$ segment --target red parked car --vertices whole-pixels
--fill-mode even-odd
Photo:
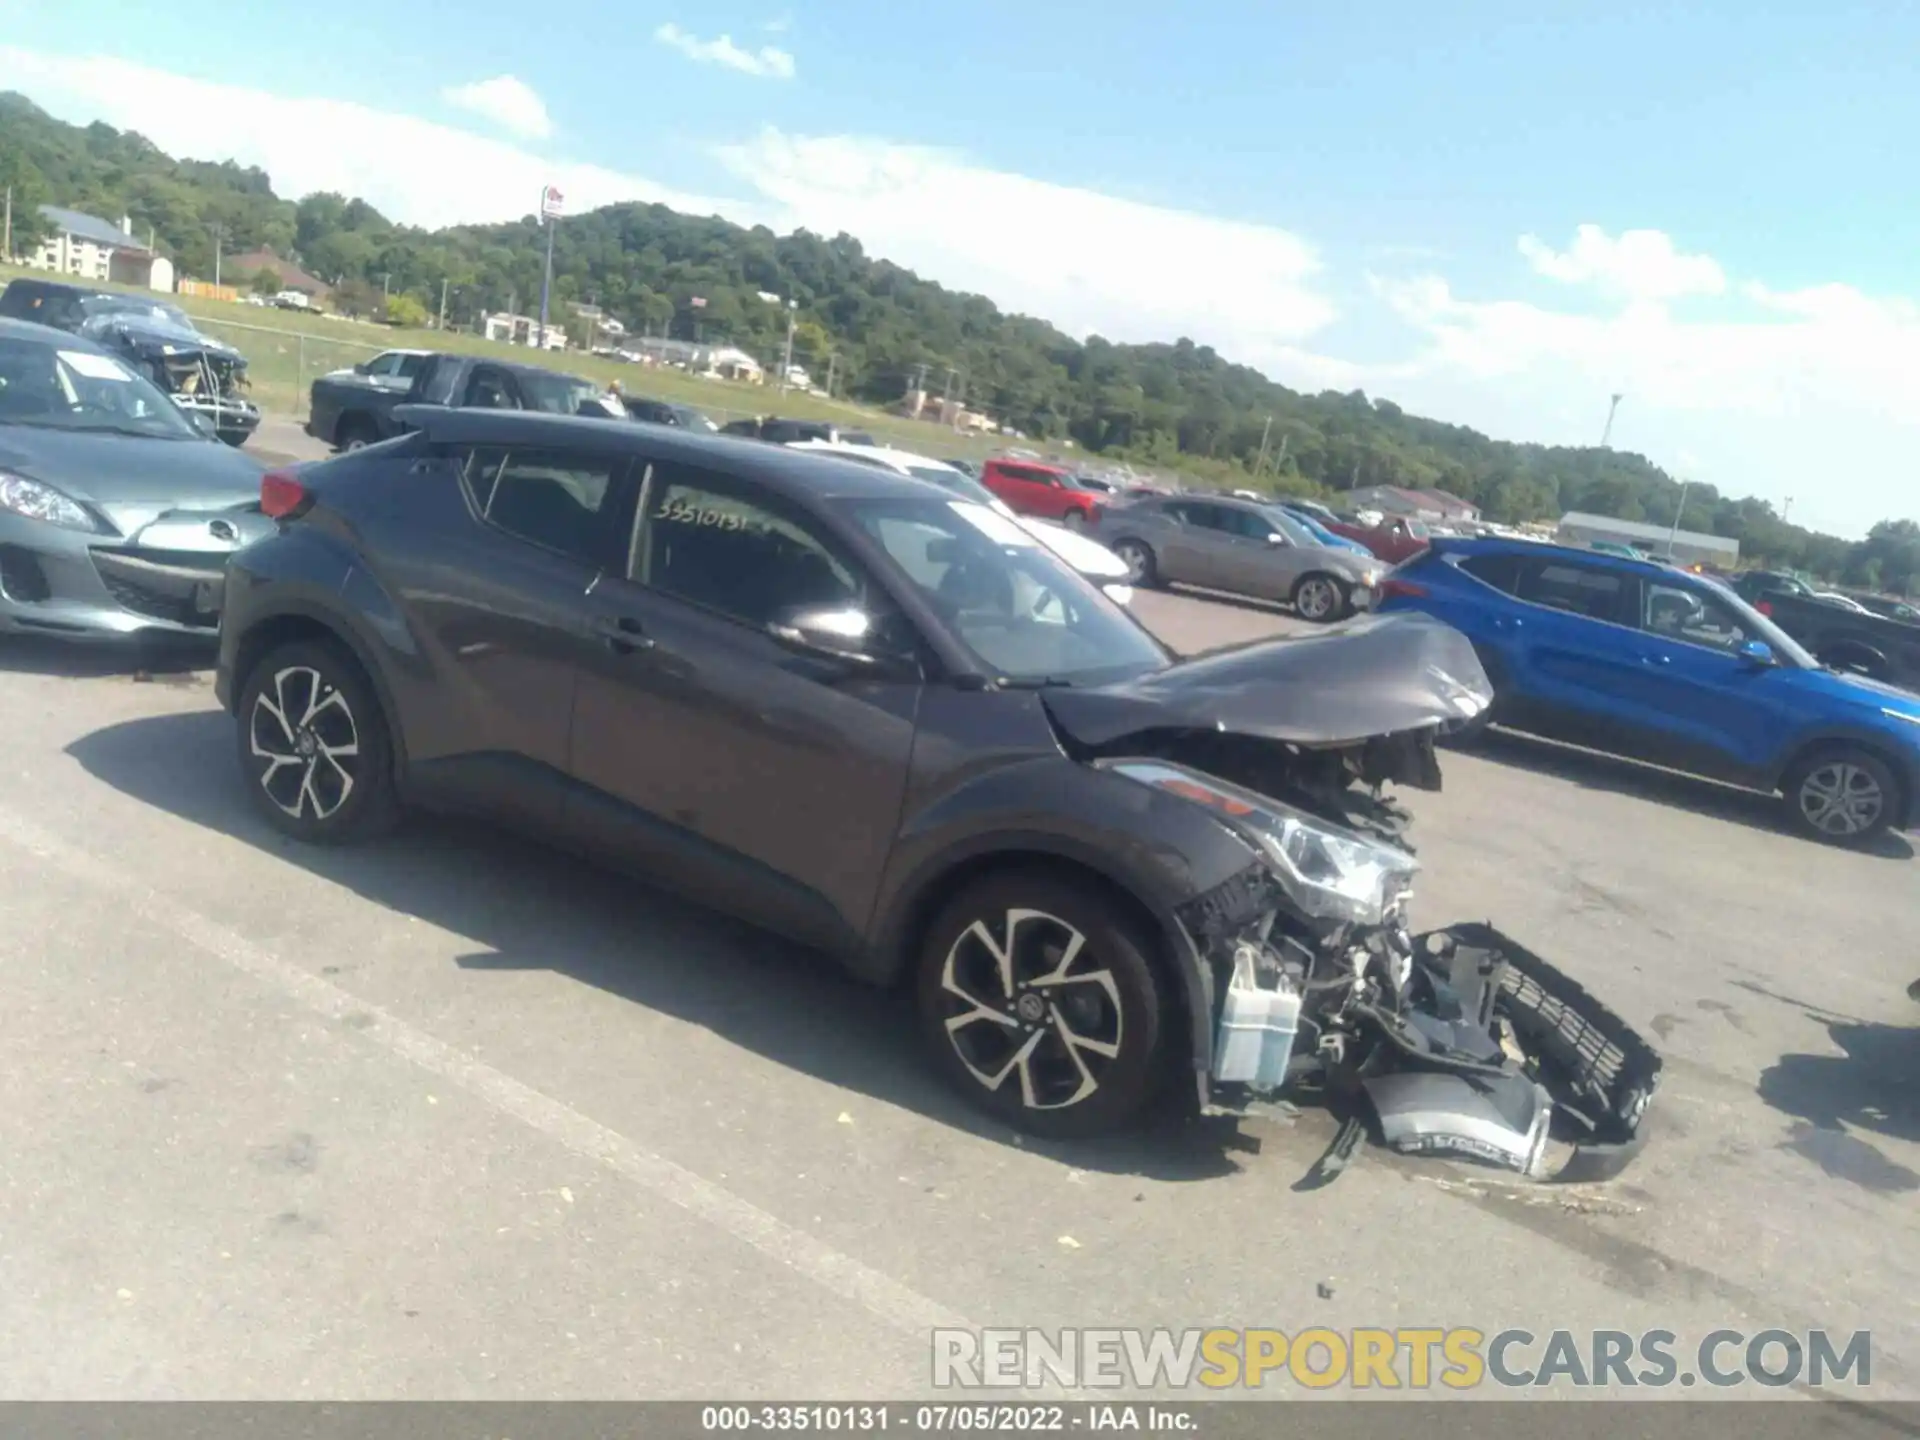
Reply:
[[[1365,545],[1380,559],[1390,564],[1399,564],[1428,547],[1430,536],[1427,526],[1419,521],[1396,517],[1377,527],[1365,527],[1346,521],[1326,522],[1326,529]]]
[[[990,459],[981,466],[980,482],[1017,513],[1062,523],[1070,528],[1079,528],[1100,518],[1107,495],[1083,488],[1070,472],[1055,466],[1021,460]]]

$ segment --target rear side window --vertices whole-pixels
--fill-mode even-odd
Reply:
[[[1491,553],[1464,557],[1459,562],[1459,568],[1484,583],[1507,594],[1513,594],[1518,587],[1523,557],[1510,553]]]
[[[618,523],[612,514],[617,480],[626,463],[618,457],[598,457],[572,452],[486,447],[472,449],[466,456],[462,475],[472,504],[485,521],[515,538],[595,565],[603,562]]]
[[[1546,607],[1605,621],[1621,622],[1628,578],[1620,573],[1554,560],[1530,560],[1522,566],[1516,593],[1520,599]]]
[[[850,563],[842,559],[807,520],[755,492],[691,467],[655,464],[647,487],[645,526],[632,550],[631,578],[658,591],[764,630],[791,609],[851,607],[867,601],[867,588]]]

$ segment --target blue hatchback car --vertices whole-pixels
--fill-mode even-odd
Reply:
[[[1446,622],[1471,639],[1496,689],[1491,723],[1781,795],[1794,828],[1816,839],[1857,846],[1891,828],[1920,829],[1920,695],[1826,667],[1721,583],[1657,563],[1525,541],[1441,538],[1382,581],[1377,610],[1421,610]]]

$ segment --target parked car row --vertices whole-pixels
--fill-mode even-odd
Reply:
[[[238,350],[202,334],[180,308],[150,295],[87,288],[62,282],[23,278],[12,280],[0,294],[0,318],[31,322],[85,338],[105,347],[171,397],[177,407],[226,444],[243,446],[260,424],[260,411],[246,395],[248,363]]]

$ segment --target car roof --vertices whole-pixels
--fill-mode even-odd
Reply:
[[[1545,542],[1496,536],[1476,537],[1439,537],[1432,547],[1432,553],[1439,555],[1476,555],[1512,553],[1528,556],[1557,556],[1567,559],[1645,575],[1669,577],[1677,573],[1696,579],[1702,579],[1659,558],[1638,558],[1554,542]]]
[[[612,419],[425,405],[397,406],[394,416],[439,443],[500,445],[525,444],[590,447],[701,466],[761,483],[786,495],[862,499],[923,498],[937,489],[929,484],[866,465],[834,463],[830,454],[731,436],[709,435]]]
[[[868,445],[842,441],[838,442],[810,440],[787,447],[817,454],[838,454],[875,460],[902,466],[919,465],[936,467],[962,473],[948,462],[937,458],[880,445]]]
[[[91,340],[68,331],[34,322],[0,317],[0,337],[35,341],[55,345],[62,349],[104,354],[112,353]]]

